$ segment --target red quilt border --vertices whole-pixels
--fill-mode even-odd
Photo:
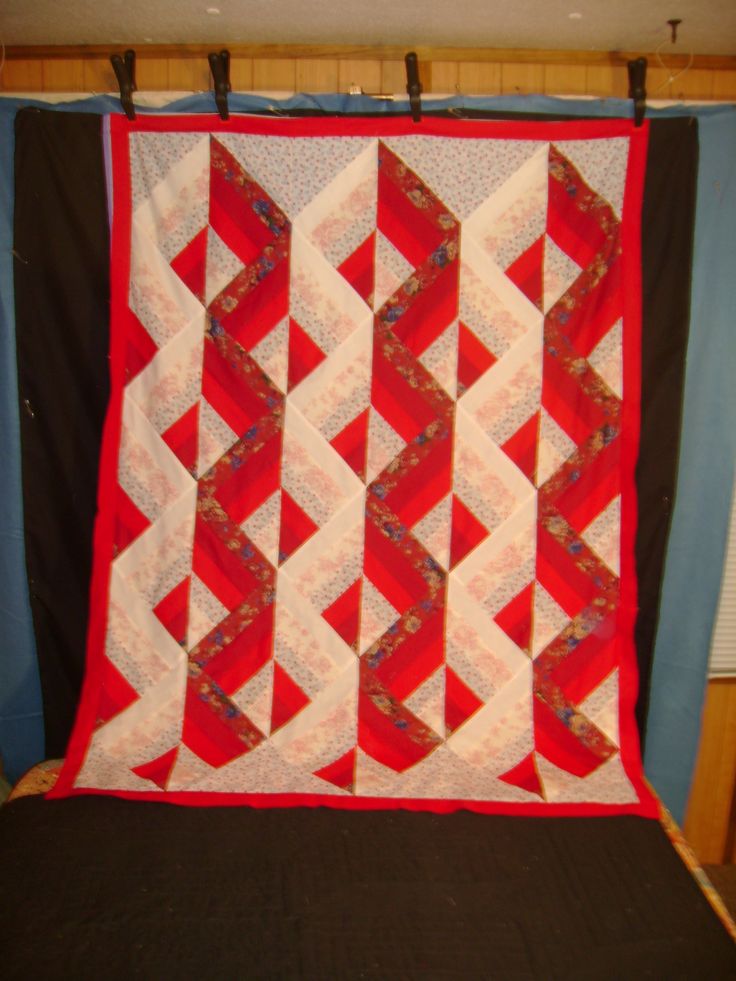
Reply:
[[[193,806],[310,807],[324,806],[348,810],[395,809],[449,813],[462,809],[484,814],[582,816],[633,814],[653,819],[659,818],[659,806],[643,777],[634,708],[639,686],[633,635],[637,611],[637,589],[634,550],[637,520],[637,498],[634,474],[638,454],[640,422],[641,254],[640,224],[649,127],[646,121],[638,128],[629,120],[584,120],[571,122],[464,120],[424,117],[419,124],[404,116],[364,117],[294,117],[234,116],[225,121],[211,115],[139,116],[134,122],[118,114],[109,117],[113,186],[111,264],[111,329],[110,354],[111,394],[103,433],[98,492],[98,508],[93,541],[93,564],[85,673],[79,707],[63,768],[55,787],[45,795],[49,800],[93,794]],[[95,695],[102,676],[114,534],[114,505],[125,380],[125,320],[121,313],[127,300],[130,265],[129,246],[132,222],[128,135],[133,132],[232,132],[279,136],[357,136],[422,135],[473,138],[561,140],[566,139],[629,137],[630,146],[622,222],[627,337],[636,343],[624,346],[624,409],[622,425],[621,634],[625,647],[619,665],[620,760],[639,800],[629,804],[563,803],[348,797],[333,795],[197,792],[138,792],[74,787],[74,779],[81,768],[95,721]]]

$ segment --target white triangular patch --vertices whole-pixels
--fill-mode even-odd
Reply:
[[[618,669],[614,669],[604,681],[580,703],[579,708],[582,713],[608,737],[614,744],[619,745],[620,740],[619,729],[619,674]]]
[[[264,136],[248,134],[220,134],[217,138],[236,158],[245,169],[293,220],[320,191],[333,181],[365,148],[371,141],[371,137],[327,137],[323,138]]]
[[[338,171],[332,179],[326,174],[323,184],[295,219],[293,231],[302,233],[326,261],[336,269],[363,244],[375,229],[377,201],[377,141],[367,140],[358,154]],[[359,299],[356,293],[354,299]]]
[[[206,399],[202,396],[199,409],[198,474],[200,478],[238,441],[238,436],[213,408]]]
[[[557,148],[573,165],[591,190],[607,200],[619,218],[622,214],[624,190],[629,148],[629,137],[614,137],[600,140],[560,141],[555,144]]]
[[[449,569],[452,514],[452,494],[448,494],[412,528],[412,532],[418,540],[444,569]]]
[[[259,730],[267,737],[270,733],[273,697],[273,678],[274,664],[273,660],[269,660],[261,669],[230,697],[231,699]]]
[[[537,457],[537,486],[541,487],[559,468],[575,449],[575,444],[543,407],[541,411]]]
[[[196,574],[192,573],[190,583],[187,647],[189,651],[218,624],[228,616],[228,610],[199,578]]]
[[[399,617],[399,614],[367,577],[363,577],[361,603],[359,654],[363,653],[373,645]]]
[[[130,761],[126,758],[120,759],[116,753],[107,752],[105,748],[95,745],[97,733],[94,733],[91,744],[86,751],[84,761],[73,783],[76,788],[94,787],[98,790],[107,790],[142,792],[151,792],[157,789],[152,782],[132,772]],[[104,732],[104,727],[97,731]],[[136,760],[133,765],[140,765]]]
[[[404,702],[408,709],[438,735],[443,738],[445,737],[445,670],[441,666],[411,694]]]
[[[191,153],[202,139],[202,134],[195,132],[190,133],[178,132],[156,133],[137,132],[130,134],[130,155],[131,189],[133,197],[133,210],[135,211],[141,202],[158,184],[166,178],[170,170],[174,168]]]
[[[378,311],[383,305],[399,288],[413,272],[413,267],[392,243],[377,228],[376,235],[374,305],[374,311]]]
[[[402,438],[376,409],[372,405],[369,414],[366,477],[368,484],[399,454],[406,444]]]
[[[623,324],[620,318],[602,339],[588,357],[589,363],[617,396],[622,399],[623,391],[623,367],[622,344]]]
[[[198,400],[202,385],[203,336],[203,319],[197,317],[190,325],[175,336],[163,348],[159,349],[152,359],[127,386],[126,395],[133,400],[157,431],[163,433],[180,420]]]
[[[169,263],[181,252],[207,227],[209,207],[209,141],[206,135],[201,135],[188,152],[172,163],[169,157],[165,177],[154,184],[146,187],[146,195],[137,205],[133,214],[133,224],[146,235]]]
[[[446,617],[446,663],[457,675],[465,680],[478,697],[487,702],[511,680],[515,660],[523,656],[517,647],[506,636],[496,624],[486,619],[482,611],[472,604],[472,599],[460,590],[457,584],[453,582]],[[510,665],[507,655],[512,650]]]
[[[583,539],[604,562],[616,576],[620,575],[621,498],[617,495],[610,503],[588,526],[582,534]]]
[[[187,788],[192,791],[222,793],[241,793],[250,789],[261,794],[339,794],[344,792],[304,770],[302,760],[296,765],[290,764],[274,745],[272,740],[263,741],[250,752],[246,752],[214,771],[210,776]]]
[[[454,400],[457,396],[458,337],[458,321],[456,320],[447,327],[419,357],[419,361],[429,370],[448,395]]]
[[[454,145],[456,141],[441,142],[432,137],[412,135],[388,138],[383,141],[396,154],[429,186],[456,218],[463,221],[488,198],[538,150],[539,143],[529,140],[497,141],[489,153],[490,145],[486,139],[462,139],[462,147]],[[458,173],[462,173],[462,179],[458,179]]]
[[[209,225],[207,235],[205,301],[208,306],[215,298],[235,277],[244,267],[242,262],[228,247],[222,240],[213,228]]]
[[[278,389],[285,393],[287,389],[288,367],[289,332],[288,316],[282,320],[251,349],[250,354]]]
[[[463,235],[471,237],[500,269],[506,270],[544,234],[545,229],[549,176],[548,165],[548,144],[540,143],[520,166],[509,175],[501,187],[497,188],[463,223]]]
[[[241,524],[241,528],[273,566],[278,566],[281,504],[281,493],[280,488],[271,495]]]
[[[569,803],[632,804],[638,802],[638,797],[622,764],[620,753],[616,753],[590,774],[582,778],[557,767],[538,752],[536,756],[538,772],[544,787],[546,800],[550,803]]]
[[[531,653],[533,658],[542,652],[545,648],[561,631],[569,622],[569,617],[542,585],[537,580],[534,585],[534,597]]]
[[[180,743],[174,765],[170,773],[166,790],[171,791],[187,789],[193,784],[217,772],[217,768],[211,766],[190,750],[184,743]]]
[[[570,287],[582,272],[581,267],[573,260],[551,239],[549,235],[545,235],[544,244],[543,277],[543,307],[545,314]]]

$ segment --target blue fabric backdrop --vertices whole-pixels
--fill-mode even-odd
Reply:
[[[0,651],[0,755],[11,780],[38,759],[43,750],[43,734],[39,686],[27,588],[25,583],[19,462],[19,427],[17,409],[12,278],[12,219],[13,197],[12,171],[13,151],[13,117],[18,103],[14,100],[0,100],[0,499],[3,505],[3,518],[0,522],[0,613],[3,641]]]
[[[736,108],[699,116],[700,150],[690,328],[685,384],[684,415],[677,494],[671,529],[651,685],[652,695],[647,726],[646,770],[677,820],[684,814],[696,754],[710,638],[717,605],[726,543],[736,455],[736,172]]]
[[[683,816],[696,752],[710,640],[719,591],[733,478],[736,443],[736,333],[732,324],[736,290],[736,106],[650,109],[650,115],[696,115],[700,126],[700,152],[690,333],[678,486],[663,587],[660,626],[655,650],[645,767],[654,785],[677,819]],[[17,108],[38,102],[0,97],[0,498],[4,503],[4,520],[0,525],[0,608],[4,641],[0,656],[0,752],[11,780],[43,756],[43,720],[23,554],[12,282],[13,122]],[[609,116],[631,115],[631,104],[621,100],[568,100],[517,96],[469,99],[425,100],[426,107]],[[234,111],[314,109],[335,113],[396,112],[404,106],[352,96],[297,96],[283,102],[252,96],[231,95],[229,104]],[[96,97],[55,106],[61,111],[119,112],[119,102],[109,97]],[[165,112],[214,112],[214,96],[205,93],[167,104]]]

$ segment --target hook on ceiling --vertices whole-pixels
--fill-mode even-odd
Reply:
[[[672,44],[675,44],[677,41],[677,33],[679,25],[682,23],[682,19],[678,18],[672,18],[667,21],[671,31],[671,35],[670,39]]]
[[[672,18],[667,21],[670,29],[670,38],[662,41],[655,50],[655,54],[659,67],[667,72],[667,78],[656,90],[654,94],[657,95],[665,89],[672,85],[674,81],[686,73],[692,66],[694,59],[694,54],[690,52],[688,60],[684,66],[677,70],[667,65],[663,59],[661,53],[663,48],[668,45],[675,45],[677,42],[679,26],[683,23],[681,18]]]

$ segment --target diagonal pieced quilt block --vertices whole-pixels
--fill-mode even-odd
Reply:
[[[642,778],[631,711],[635,686],[633,541],[638,369],[637,236],[644,138],[627,124],[501,124],[387,120],[237,120],[165,119],[113,122],[112,159],[115,201],[114,389],[102,482],[106,490],[98,540],[88,688],[59,793],[99,791],[193,803],[236,802],[564,813],[653,812]]]

